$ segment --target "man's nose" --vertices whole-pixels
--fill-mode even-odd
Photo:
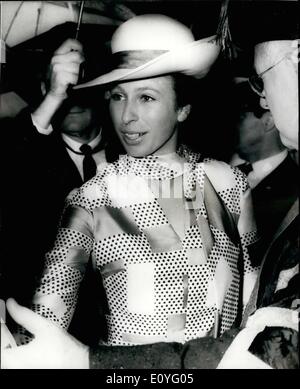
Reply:
[[[124,106],[124,108],[122,118],[124,124],[127,124],[138,119],[138,108],[135,102],[134,102],[127,100]]]

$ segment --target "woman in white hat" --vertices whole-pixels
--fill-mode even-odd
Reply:
[[[110,113],[115,130],[127,154],[121,155],[117,161],[98,167],[98,174],[69,198],[53,250],[47,254],[45,272],[34,298],[33,309],[63,327],[67,328],[75,308],[77,293],[87,263],[90,257],[95,269],[101,273],[107,297],[109,310],[106,315],[108,330],[107,345],[127,345],[175,341],[183,343],[191,339],[212,334],[218,336],[235,323],[254,283],[256,271],[251,265],[247,247],[256,240],[255,225],[252,219],[248,185],[242,173],[224,163],[213,160],[201,160],[201,156],[178,144],[178,127],[188,117],[191,107],[182,91],[181,75],[200,78],[206,75],[219,53],[219,47],[214,36],[196,42],[189,29],[177,21],[161,15],[143,15],[132,18],[119,27],[112,38],[112,51],[117,64],[114,70],[78,87],[106,86]]]

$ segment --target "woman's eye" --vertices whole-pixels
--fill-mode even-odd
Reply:
[[[148,102],[156,100],[152,97],[148,95],[143,95],[142,94],[141,99],[143,102]]]
[[[124,96],[122,94],[118,93],[111,93],[110,95],[110,99],[116,101],[120,101],[124,99]]]

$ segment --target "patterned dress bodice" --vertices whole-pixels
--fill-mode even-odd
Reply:
[[[120,157],[118,161],[101,167],[95,177],[84,185],[69,198],[53,250],[47,254],[45,272],[35,296],[33,309],[64,327],[68,326],[75,307],[78,289],[88,260],[92,260],[95,268],[101,273],[107,297],[109,311],[106,316],[108,327],[108,345],[126,345],[172,341],[183,342],[210,334],[220,334],[232,326],[237,316],[242,293],[246,302],[254,282],[256,271],[250,264],[247,246],[257,240],[249,202],[249,192],[244,175],[237,170],[221,162],[210,160],[199,162],[199,156],[183,147],[176,153],[160,157],[154,156],[139,159],[127,156]],[[225,216],[224,207],[240,233],[237,239]],[[241,277],[245,277],[241,291]]]

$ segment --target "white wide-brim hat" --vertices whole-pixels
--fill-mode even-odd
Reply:
[[[181,23],[167,16],[152,14],[135,16],[123,23],[114,33],[111,42],[111,46],[115,67],[112,71],[85,83],[75,86],[75,89],[107,84],[121,81],[141,79],[177,72],[190,76],[201,78],[205,76],[219,55],[220,48],[215,35],[207,38],[195,41],[194,37],[190,29]],[[101,62],[106,59],[100,58]]]

